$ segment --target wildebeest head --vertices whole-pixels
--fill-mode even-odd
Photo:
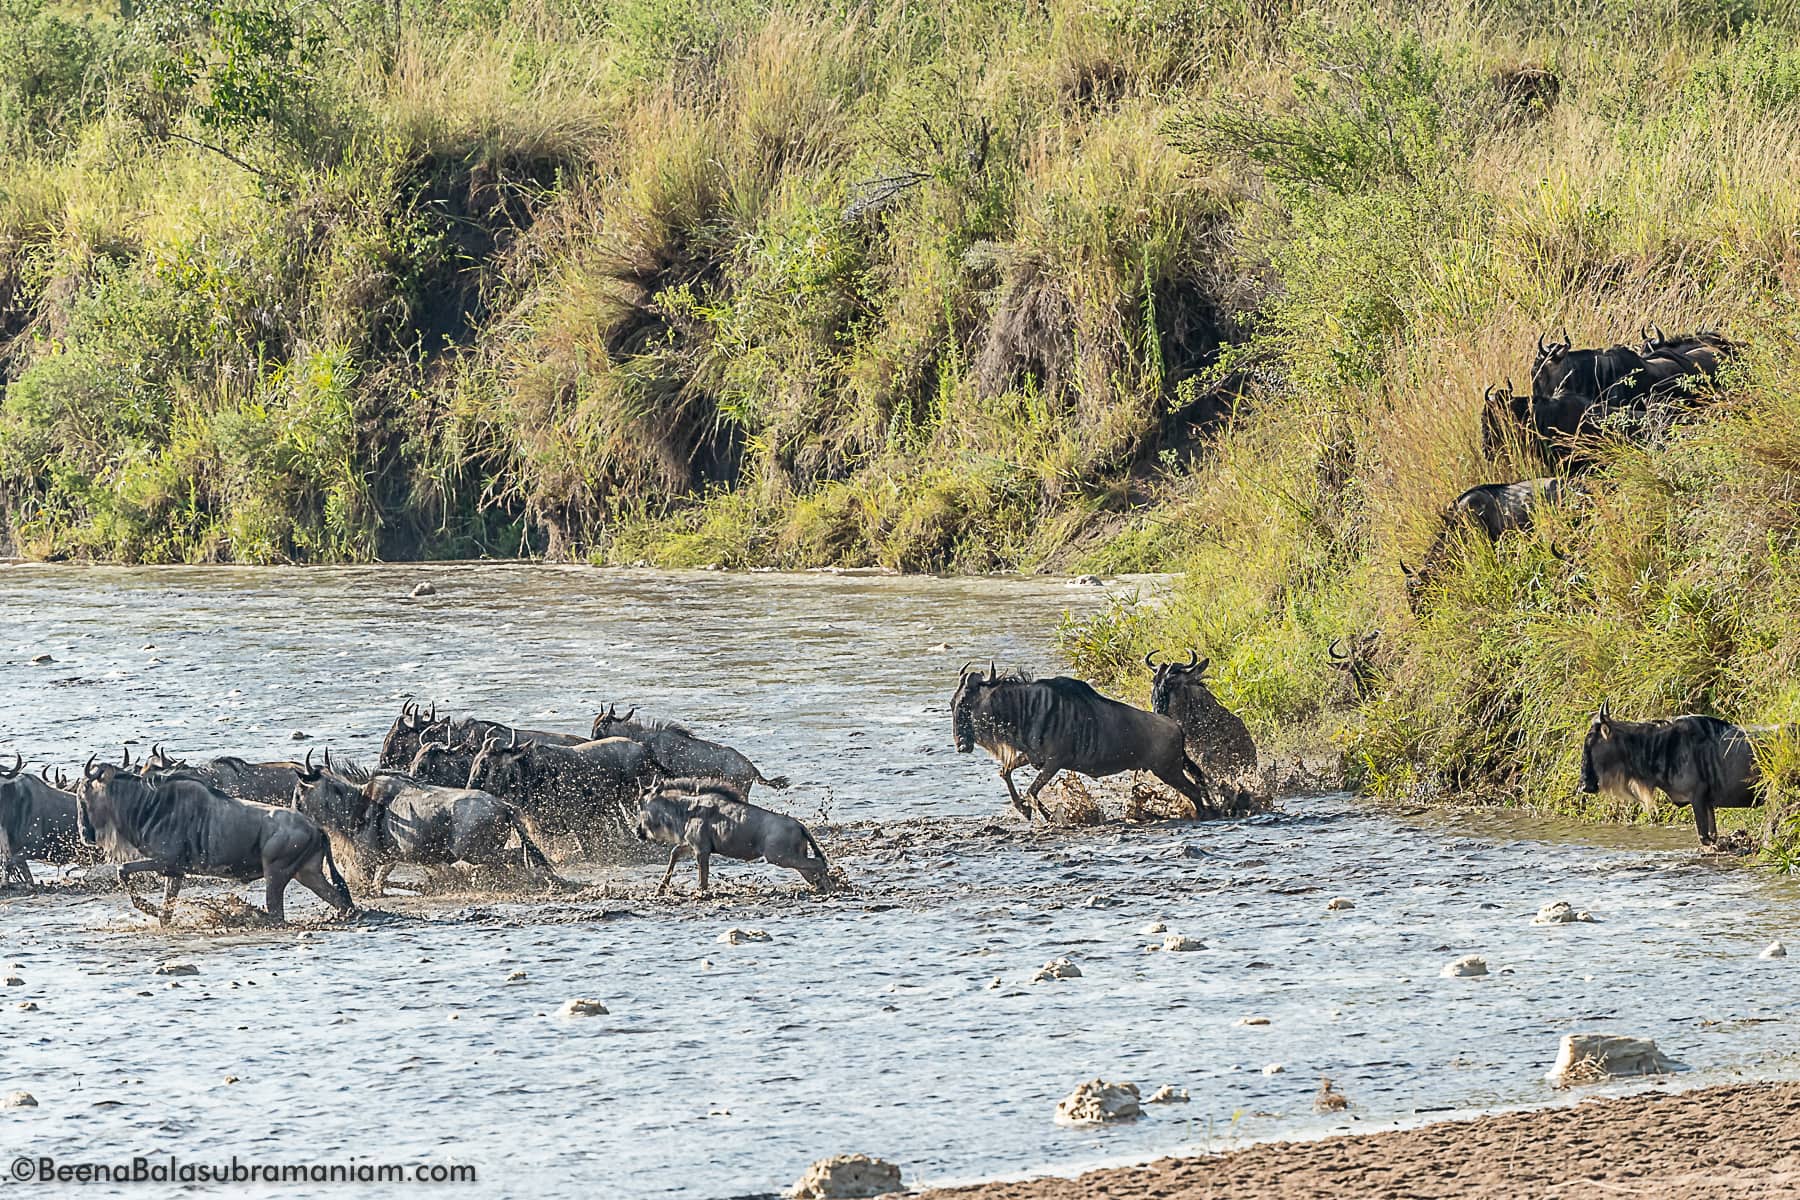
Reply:
[[[1211,659],[1199,659],[1197,651],[1190,649],[1190,661],[1186,664],[1164,662],[1159,664],[1154,661],[1155,650],[1145,654],[1144,662],[1154,671],[1151,692],[1151,710],[1158,713],[1172,714],[1178,693],[1184,693],[1194,688],[1204,691],[1208,699],[1212,698],[1210,690],[1206,688],[1203,678]]]
[[[958,753],[972,753],[977,744],[977,725],[976,716],[981,698],[1000,681],[996,666],[991,662],[985,677],[979,668],[970,671],[973,662],[965,664],[952,703],[953,738]]]
[[[302,767],[295,770],[296,782],[289,805],[326,829],[349,833],[361,828],[368,814],[369,806],[364,789],[350,782],[330,770],[329,750],[325,768],[313,767],[309,748]]]
[[[130,772],[129,753],[121,765],[106,763],[96,764],[95,756],[90,756],[76,789],[77,819],[79,834],[84,844],[100,845],[100,830],[114,828],[117,823],[117,807],[120,792],[135,789],[147,789],[151,786]]]
[[[467,749],[447,741],[427,741],[422,741],[417,752],[406,769],[406,773],[423,782],[448,787],[463,787],[467,784],[473,757]]]
[[[410,700],[403,703],[401,713],[390,728],[384,740],[379,760],[382,766],[399,767],[411,761],[425,730],[438,721],[435,703],[427,714]]]
[[[529,740],[519,743],[515,729],[511,741],[503,741],[495,734],[486,738],[470,766],[468,787],[498,794],[520,791],[529,786],[533,775],[532,760],[535,743]]]
[[[1373,661],[1373,654],[1380,637],[1379,629],[1369,631],[1352,639],[1349,649],[1343,649],[1343,639],[1335,639],[1328,648],[1328,656],[1334,668],[1345,671],[1351,682],[1354,694],[1360,700],[1372,694],[1379,681],[1379,673]]]
[[[634,818],[632,828],[637,839],[672,845],[680,843],[689,815],[687,805],[673,798],[658,795],[648,797],[642,802]]]
[[[1586,794],[1596,794],[1602,790],[1603,780],[1613,775],[1621,758],[1608,706],[1603,702],[1591,721],[1583,746],[1581,791]]]
[[[1516,437],[1532,429],[1531,398],[1529,394],[1522,395],[1515,390],[1512,380],[1508,377],[1503,388],[1490,386],[1485,390],[1481,425],[1483,454],[1490,457],[1499,455],[1506,446],[1509,431]]]
[[[592,740],[598,740],[615,736],[622,736],[628,733],[627,727],[634,726],[635,706],[622,716],[616,713],[616,705],[610,703],[606,710],[596,715],[591,728]]]

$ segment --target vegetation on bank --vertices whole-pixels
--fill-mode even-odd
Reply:
[[[146,0],[117,4],[0,0],[0,541],[34,557],[250,562],[537,554],[684,565],[1185,571],[1178,587],[1064,631],[1082,672],[1141,696],[1145,650],[1195,646],[1213,657],[1218,689],[1270,746],[1336,735],[1362,784],[1392,794],[1453,790],[1622,816],[1610,800],[1574,796],[1581,735],[1599,699],[1632,716],[1697,709],[1751,722],[1800,719],[1796,501],[1799,497],[1800,11],[1774,0],[1497,0],[1376,6],[1272,0],[870,0]],[[1421,553],[1446,502],[1469,484],[1543,474],[1534,446],[1482,454],[1482,389],[1527,376],[1537,334],[1566,325],[1579,344],[1630,341],[1651,320],[1672,331],[1714,325],[1747,347],[1716,404],[1653,445],[1610,449],[1590,494],[1495,548],[1471,544],[1415,617],[1396,563]],[[1800,738],[1774,748],[1782,801],[1765,818],[1776,856],[1795,856]],[[1360,701],[1326,662],[1329,642],[1377,628],[1378,682]]]

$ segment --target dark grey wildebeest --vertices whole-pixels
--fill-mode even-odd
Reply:
[[[130,893],[132,876],[142,873],[160,873],[166,882],[160,920],[167,925],[185,875],[194,874],[246,882],[260,878],[266,882],[266,911],[275,922],[285,920],[284,895],[287,884],[296,879],[345,917],[354,911],[350,893],[332,859],[328,837],[316,822],[293,809],[237,800],[195,778],[178,775],[152,783],[110,763],[96,766],[90,757],[76,792],[78,821],[83,842],[104,848],[115,859],[137,855],[119,867],[120,880]],[[145,911],[156,912],[133,893],[132,902]]]
[[[403,703],[401,712],[385,735],[378,761],[378,768],[404,769],[416,753],[427,729],[438,723],[435,704],[428,712],[422,712],[416,704],[410,700]]]
[[[1536,509],[1561,501],[1569,486],[1559,478],[1542,477],[1513,483],[1480,484],[1463,492],[1443,511],[1437,533],[1416,570],[1400,560],[1409,605],[1416,613],[1429,587],[1447,565],[1462,533],[1471,529],[1480,531],[1491,542],[1497,542],[1505,532],[1530,530]]]
[[[818,892],[830,889],[829,861],[805,825],[793,818],[749,803],[725,781],[701,784],[697,792],[685,793],[665,788],[646,800],[632,824],[638,838],[672,846],[671,856],[657,894],[666,891],[680,857],[690,853],[696,858],[700,895],[709,891],[709,861],[714,854],[742,861],[764,861],[774,866],[795,869]]]
[[[1037,681],[1024,674],[1000,675],[991,665],[987,674],[965,667],[951,705],[954,743],[959,753],[971,753],[978,745],[996,759],[1014,808],[1030,820],[1033,803],[1047,821],[1051,814],[1038,795],[1059,771],[1068,770],[1098,778],[1126,771],[1146,771],[1192,801],[1201,815],[1214,808],[1204,770],[1186,754],[1184,730],[1176,720],[1104,697],[1083,681],[1061,676]],[[1028,764],[1039,772],[1022,799],[1011,779],[1013,771]]]
[[[778,790],[787,788],[790,782],[786,776],[766,777],[749,758],[731,747],[697,737],[690,730],[673,722],[651,719],[635,720],[635,707],[621,717],[611,705],[595,717],[591,730],[593,738],[628,737],[646,746],[675,778],[721,779],[746,797],[756,783]]]
[[[446,740],[477,752],[489,738],[496,737],[503,741],[530,741],[538,745],[578,746],[590,740],[583,735],[525,728],[500,722],[470,717],[450,721]]]
[[[82,857],[75,796],[40,777],[22,773],[23,758],[16,755],[12,768],[0,767],[0,854],[5,866],[0,872],[0,886],[15,881],[30,887],[33,883],[29,860],[67,865]]]
[[[1508,396],[1515,421],[1535,431],[1547,458],[1581,468],[1592,460],[1571,443],[1579,437],[1597,432],[1617,414],[1638,418],[1707,387],[1733,347],[1719,334],[1708,332],[1647,340],[1643,347],[1616,345],[1602,349],[1574,349],[1567,334],[1549,344],[1540,336],[1533,364],[1530,396]]]
[[[220,756],[198,765],[171,759],[159,745],[138,766],[139,775],[152,782],[183,778],[201,782],[236,799],[266,804],[285,805],[290,795],[294,776],[301,768],[301,762],[289,760],[251,762],[237,756]],[[128,751],[123,765],[131,766]]]
[[[592,855],[594,842],[621,841],[653,775],[674,776],[645,746],[626,738],[598,739],[575,746],[539,745],[530,741],[504,741],[496,734],[486,740],[472,763],[466,785],[495,794],[517,807],[538,840],[563,833],[574,836],[584,856]]]
[[[423,741],[411,762],[399,768],[402,772],[425,783],[448,787],[466,787],[476,752],[465,747],[447,742]]]
[[[436,786],[395,771],[364,771],[351,762],[313,768],[309,756],[292,789],[292,805],[339,839],[353,859],[355,875],[370,880],[373,894],[383,896],[388,875],[400,864],[445,868],[459,862],[477,866],[511,866],[518,858],[507,846],[516,833],[526,867],[556,880],[548,859],[533,841],[516,808],[499,798],[480,790]]]
[[[1155,651],[1146,654],[1144,661],[1152,670],[1151,711],[1176,719],[1185,732],[1187,755],[1206,770],[1230,776],[1240,776],[1258,768],[1256,745],[1243,721],[1223,705],[1209,689],[1203,678],[1211,659],[1201,659],[1191,649],[1189,663],[1155,662]]]
[[[1604,703],[1591,720],[1582,753],[1582,792],[1592,795],[1603,790],[1628,796],[1645,805],[1659,788],[1675,805],[1692,807],[1701,845],[1711,847],[1717,845],[1716,809],[1753,807],[1763,802],[1765,785],[1753,751],[1757,737],[1773,732],[1773,727],[1744,727],[1708,716],[1692,715],[1649,721],[1629,721],[1613,717]]]

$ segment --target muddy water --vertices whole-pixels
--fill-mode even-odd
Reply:
[[[1026,831],[1008,816],[989,766],[949,752],[943,699],[958,664],[980,653],[1047,668],[1054,621],[1100,602],[1094,592],[1042,583],[538,571],[496,567],[432,570],[438,598],[404,600],[419,570],[263,572],[49,570],[0,568],[0,701],[9,739],[34,759],[70,763],[127,738],[258,755],[324,743],[370,754],[400,694],[578,728],[595,703],[617,700],[689,718],[797,781],[779,800],[798,815],[829,807],[823,841],[856,883],[855,891],[818,901],[767,869],[722,865],[715,900],[654,898],[654,867],[586,873],[587,892],[538,902],[475,895],[389,900],[357,924],[267,933],[155,932],[113,892],[62,888],[0,900],[0,955],[24,980],[0,1004],[0,1091],[28,1088],[41,1106],[0,1113],[0,1148],[76,1161],[170,1154],[195,1162],[471,1164],[480,1194],[728,1197],[775,1193],[816,1156],[857,1149],[900,1161],[913,1183],[973,1178],[1558,1099],[1541,1080],[1561,1033],[1588,1028],[1650,1036],[1689,1067],[1681,1082],[1800,1073],[1791,961],[1755,957],[1772,938],[1800,941],[1796,885],[1696,856],[1682,831],[1599,831],[1503,817],[1375,812],[1338,797],[1288,798],[1279,812],[1240,823]],[[1187,1088],[1193,1097],[1123,1129],[1070,1132],[1051,1123],[1055,1100],[1093,1075]],[[1594,912],[1596,924],[1534,928],[1537,905],[1562,897]],[[1206,943],[1195,953],[1145,952],[1153,920]],[[1348,1114],[1315,1116],[1311,1097],[1323,1075],[1353,1102]],[[1443,964],[1474,952],[1495,972],[1484,979],[1441,979]],[[1031,972],[1055,956],[1080,964],[1081,978],[1032,985]],[[555,1009],[575,995],[603,1000],[607,1016],[561,1019]],[[772,941],[731,946],[716,939],[731,926],[767,930]],[[172,980],[151,973],[171,957],[193,962],[200,974]],[[289,893],[295,916],[320,914],[310,895]]]

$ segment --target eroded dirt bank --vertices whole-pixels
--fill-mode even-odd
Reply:
[[[1800,1083],[1711,1087],[1672,1094],[1656,1092],[1589,1101],[1576,1106],[1435,1123],[1420,1128],[1306,1142],[1274,1142],[1214,1156],[1163,1159],[1146,1166],[1095,1171],[1073,1179],[1049,1178],[930,1191],[923,1200],[1206,1200],[1213,1198],[1363,1197],[1477,1200],[1593,1200],[1635,1197],[1681,1200],[1721,1197],[1790,1197],[1800,1193]]]

